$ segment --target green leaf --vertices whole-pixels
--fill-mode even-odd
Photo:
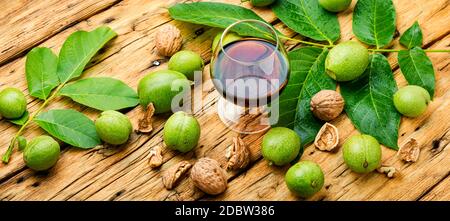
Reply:
[[[394,6],[392,0],[358,0],[353,13],[353,32],[359,40],[365,43],[370,45],[374,45],[378,48],[382,47],[389,44],[392,40],[395,32],[396,26],[396,14]]]
[[[57,74],[61,83],[65,83],[72,79],[80,76],[85,67],[95,54],[109,41],[117,35],[115,32],[108,27],[103,26],[96,29],[90,32],[83,31],[79,31],[75,32],[68,37],[64,43],[61,49],[59,56],[59,60],[57,68]]]
[[[139,98],[136,92],[126,84],[119,80],[111,78],[100,77],[98,78],[89,78],[80,80],[70,84],[61,89],[60,95],[66,96],[72,98],[74,101],[89,107],[104,111],[105,110],[118,110],[136,106],[139,102]]]
[[[314,138],[324,123],[314,117],[310,110],[310,101],[313,95],[321,90],[326,89],[335,90],[336,84],[325,72],[325,59],[328,53],[328,49],[323,49],[312,47],[304,47],[289,53],[290,65],[291,69],[289,82],[281,94],[278,100],[280,113],[278,122],[276,126],[281,126],[293,129],[298,133],[301,138],[302,144],[305,145],[313,141]]]
[[[388,60],[382,54],[373,54],[370,58],[370,63],[363,76],[353,81],[341,84],[341,93],[344,98],[346,104],[345,109],[348,116],[357,129],[362,133],[368,134],[373,136],[381,143],[393,149],[398,150],[397,139],[398,141],[398,132],[400,121],[400,115],[395,108],[393,102],[393,94],[396,92],[397,88]]]
[[[47,99],[47,98],[53,89],[58,86],[60,82],[56,73],[57,70],[58,58],[49,48],[40,48],[38,47],[33,49],[27,54],[25,67],[26,77],[28,84],[28,88],[30,95],[43,100]]]
[[[304,36],[311,38],[318,41],[323,41],[325,40],[331,43],[339,39],[340,33],[340,27],[336,15],[327,11],[320,6],[317,0],[285,0],[281,1],[278,1],[272,8],[277,17],[290,28]]]
[[[179,3],[169,8],[169,12],[171,17],[176,20],[197,24],[207,25],[208,26],[222,28],[226,28],[230,25],[238,21],[248,19],[253,19],[263,21],[265,21],[250,9],[230,4],[211,2],[195,2],[193,3]],[[271,34],[265,28],[250,24],[244,24],[236,25],[232,30],[238,34],[244,36],[266,37]]]
[[[420,27],[418,22],[416,21],[409,29],[405,31],[399,40],[401,44],[409,49],[410,49],[417,46],[417,47],[421,47],[423,42],[423,38],[422,31]]]
[[[34,120],[39,126],[53,136],[57,138],[66,143],[79,148],[88,149],[96,146],[101,143],[96,131],[95,127],[94,122],[81,113],[74,110],[66,109],[60,110],[52,110],[39,114]]]
[[[426,54],[420,47],[415,47],[411,49],[404,51],[400,51],[398,54],[398,60],[400,68],[402,72],[409,84],[416,85],[420,86],[424,88],[430,93],[431,97],[435,96],[434,95],[435,83],[435,75],[432,62]]]
[[[26,110],[24,114],[22,115],[23,116],[17,119],[13,119],[7,120],[10,122],[17,125],[21,126],[25,124],[25,123],[29,118],[29,112]]]

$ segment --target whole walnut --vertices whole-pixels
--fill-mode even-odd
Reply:
[[[340,115],[343,110],[344,106],[344,100],[342,96],[338,92],[331,90],[322,90],[316,94],[312,97],[310,105],[310,109],[316,117],[322,120],[326,121],[330,121],[334,119]]]
[[[208,158],[200,158],[194,165],[191,170],[190,176],[195,186],[204,192],[211,195],[217,195],[223,192],[227,189],[227,179],[226,172],[221,168],[219,163],[215,160]]]
[[[160,28],[156,34],[155,40],[156,42],[156,47],[159,53],[160,54],[164,56],[171,56],[177,52],[182,48],[182,41],[183,41],[181,33],[179,29],[178,28],[174,26],[169,24],[164,26]]]

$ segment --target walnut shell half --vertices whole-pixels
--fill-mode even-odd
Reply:
[[[244,169],[249,163],[250,159],[250,153],[247,147],[247,146],[242,139],[243,138],[237,137],[233,137],[233,144],[227,149],[226,156],[227,160],[228,158],[227,169],[232,170]]]
[[[320,130],[317,135],[315,139],[314,144],[319,150],[324,151],[332,151],[338,146],[339,140],[339,136],[338,129],[333,125],[329,123],[325,123]]]
[[[181,33],[179,29],[174,26],[169,24],[164,26],[160,28],[156,34],[155,40],[156,42],[156,47],[159,53],[160,54],[164,56],[171,56],[180,50],[182,46],[182,41],[183,41]]]
[[[413,138],[411,138],[405,145],[401,147],[398,153],[401,159],[407,162],[415,162],[418,160],[420,153],[420,149],[417,141]]]
[[[184,176],[185,173],[190,169],[192,165],[187,161],[182,161],[177,164],[173,166],[163,173],[162,178],[163,184],[165,188],[169,190],[173,189]]]
[[[334,119],[339,116],[342,112],[344,108],[344,100],[342,96],[338,92],[331,90],[322,90],[314,95],[311,100],[310,105],[310,109],[316,117],[324,121],[330,121]]]
[[[227,179],[226,172],[221,168],[219,163],[215,160],[208,158],[200,158],[194,165],[191,170],[190,176],[195,186],[204,192],[211,195],[217,195],[223,192],[227,189]]]

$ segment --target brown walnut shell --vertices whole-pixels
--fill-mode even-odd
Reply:
[[[398,153],[401,159],[407,162],[416,162],[418,159],[420,154],[420,150],[419,146],[417,142],[414,138],[411,138],[405,145],[401,147]]]
[[[339,136],[338,129],[333,125],[329,123],[325,123],[320,130],[317,135],[315,139],[314,144],[319,150],[324,151],[332,151],[338,146],[339,140]]]
[[[164,26],[160,28],[156,34],[155,40],[156,42],[156,47],[159,53],[160,54],[164,56],[171,56],[180,50],[182,46],[182,41],[183,41],[181,33],[179,29],[174,26],[169,24]]]
[[[174,188],[183,177],[186,172],[190,169],[192,165],[187,161],[182,161],[177,164],[173,166],[163,173],[162,178],[163,183],[166,189],[170,190]]]
[[[194,165],[191,170],[190,176],[195,186],[204,192],[211,195],[217,195],[223,192],[227,189],[227,178],[225,170],[221,168],[219,163],[215,160],[208,158],[200,158]]]
[[[339,116],[342,112],[344,108],[344,100],[342,96],[338,92],[331,90],[322,90],[314,95],[311,100],[310,105],[310,109],[316,117],[322,120],[326,121],[330,121],[334,119]]]
[[[250,159],[250,153],[248,149],[246,144],[244,142],[240,137],[233,137],[233,145],[232,145],[227,149],[226,158],[228,159],[227,168],[227,169],[232,170],[236,170],[245,168],[249,163]]]

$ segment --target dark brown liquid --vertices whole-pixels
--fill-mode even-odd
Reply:
[[[231,101],[240,106],[260,106],[268,103],[277,96],[281,89],[286,85],[288,77],[289,69],[288,59],[284,50],[280,47],[281,50],[277,50],[276,45],[268,41],[256,39],[244,39],[227,45],[222,50],[218,50],[216,57],[214,59],[212,69],[212,76],[215,85],[218,90],[226,99]]]

